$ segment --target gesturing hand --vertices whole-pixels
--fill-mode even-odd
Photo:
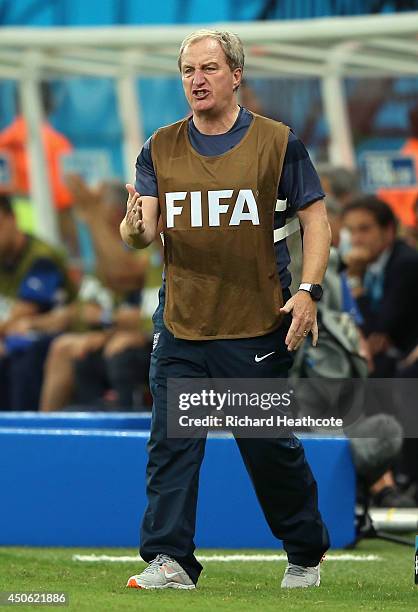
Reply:
[[[316,315],[317,307],[315,302],[313,301],[308,292],[300,290],[293,295],[280,310],[283,313],[292,313],[292,322],[286,337],[285,342],[289,351],[297,350],[308,334],[312,332],[313,339],[312,340],[313,346],[316,346],[318,338],[318,328]]]
[[[132,235],[144,233],[145,229],[142,211],[142,202],[140,194],[135,190],[134,186],[130,184],[126,184],[127,192],[128,190],[127,211],[125,216],[125,220],[129,233]]]

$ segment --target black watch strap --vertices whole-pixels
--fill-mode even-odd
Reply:
[[[323,290],[321,285],[317,284],[305,283],[301,283],[299,286],[299,290],[307,291],[311,296],[311,298],[315,301],[319,301],[321,298],[323,294]]]

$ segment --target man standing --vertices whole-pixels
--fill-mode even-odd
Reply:
[[[286,376],[292,362],[291,354],[311,331],[317,342],[316,305],[328,257],[330,234],[320,184],[304,147],[285,125],[249,112],[237,104],[236,94],[242,78],[244,55],[241,41],[233,33],[202,29],[188,36],[180,46],[179,65],[185,94],[193,116],[156,131],[138,156],[136,186],[127,185],[129,193],[126,216],[121,225],[121,236],[130,247],[145,248],[156,238],[160,215],[163,223],[165,258],[165,279],[160,294],[160,304],[154,316],[155,332],[150,374],[154,402],[147,472],[148,503],[141,529],[141,556],[150,564],[141,574],[130,578],[127,586],[138,588],[195,588],[202,567],[194,555],[194,535],[199,472],[205,449],[205,439],[176,439],[167,437],[167,378],[274,378]],[[317,488],[299,440],[293,436],[286,439],[236,439],[272,533],[283,541],[289,560],[282,587],[305,587],[319,585],[319,563],[330,543],[317,506]],[[303,288],[290,298],[288,266],[289,257],[284,241],[273,244],[273,228],[284,224],[283,206],[276,201],[288,199],[286,215],[297,213],[304,230]],[[255,355],[266,355],[265,359],[255,361]]]

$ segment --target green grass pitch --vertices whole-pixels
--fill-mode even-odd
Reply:
[[[280,589],[280,582],[286,562],[207,562],[196,591],[145,591],[125,588],[127,577],[138,572],[146,565],[142,563],[81,562],[72,560],[73,554],[133,555],[136,551],[129,549],[70,549],[3,547],[0,551],[0,591],[64,591],[69,594],[70,604],[61,610],[113,612],[148,610],[153,612],[176,611],[273,611],[351,610],[389,610],[399,612],[406,610],[418,610],[418,586],[414,586],[414,549],[374,540],[360,542],[355,553],[380,555],[381,561],[348,562],[331,560],[322,564],[322,583],[319,588],[285,591]],[[18,608],[34,610],[40,606],[25,606]],[[222,551],[199,551],[209,555]],[[280,552],[263,550],[258,553]],[[222,553],[244,552],[228,550]]]

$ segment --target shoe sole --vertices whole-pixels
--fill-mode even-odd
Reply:
[[[128,582],[126,586],[129,588],[135,588],[141,590],[157,590],[171,588],[176,589],[191,590],[196,588],[195,584],[189,585],[185,585],[180,583],[170,582],[160,586],[142,585],[138,584],[135,579],[131,578]]]
[[[318,579],[315,583],[311,585],[302,586],[287,586],[281,585],[281,588],[286,588],[290,589],[295,588],[304,588],[319,587],[320,585],[320,577],[318,577]]]

